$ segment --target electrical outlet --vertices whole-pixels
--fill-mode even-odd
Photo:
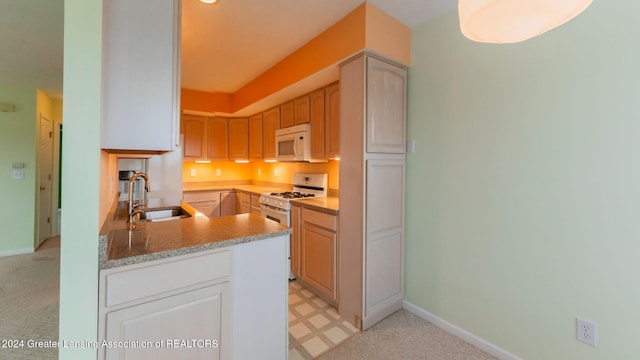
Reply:
[[[222,174],[222,173],[221,169],[216,169],[216,176],[221,176]]]
[[[596,345],[596,324],[592,322],[578,318],[576,320],[576,332],[577,340],[584,343],[594,346]]]
[[[190,175],[191,177],[195,177],[196,175],[196,170],[195,168],[191,168],[190,171]]]
[[[278,175],[278,170],[276,167],[274,170],[274,177],[277,177]]]

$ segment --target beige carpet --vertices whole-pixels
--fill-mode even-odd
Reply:
[[[29,340],[38,341],[58,341],[59,283],[59,248],[60,241],[59,236],[48,240],[34,253],[0,258],[0,340],[23,340],[15,344],[19,348],[0,348],[0,359],[57,359],[57,349],[51,348],[47,349],[35,346],[29,347]]]
[[[483,360],[496,358],[488,354],[426,321],[404,310],[400,310],[366,331],[357,333],[347,340],[333,349],[317,358],[323,360],[353,360],[357,359],[376,360],[406,359],[417,360]]]

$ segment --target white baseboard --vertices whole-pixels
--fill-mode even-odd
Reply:
[[[421,318],[430,322],[436,326],[461,339],[502,360],[523,360],[519,357],[510,353],[499,347],[451,323],[405,300],[403,304],[404,309]]]
[[[4,251],[0,251],[0,257],[4,257],[8,256],[19,255],[24,254],[31,253],[35,252],[33,248],[23,248],[25,249],[20,249]]]

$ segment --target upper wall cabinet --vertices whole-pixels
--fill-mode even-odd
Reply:
[[[303,124],[310,122],[310,99],[309,94],[301,97],[294,100],[294,119],[295,125]]]
[[[307,96],[309,100],[311,131],[311,158],[320,159],[326,158],[325,145],[325,89],[320,89]]]
[[[325,146],[327,158],[340,158],[340,99],[339,84],[334,84],[325,88]]]
[[[290,101],[286,103],[285,103],[280,106],[281,120],[280,127],[283,128],[289,127],[294,125],[294,101]]]
[[[261,160],[263,157],[263,115],[264,114],[260,113],[249,118],[249,128],[248,132],[249,150],[249,160]]]
[[[248,160],[249,154],[249,137],[248,133],[249,131],[248,118],[232,118],[227,121],[229,121],[229,160]]]
[[[179,0],[103,0],[103,47],[102,110],[101,148],[112,150],[171,151],[175,149],[178,140],[179,86],[178,75],[180,40],[180,15]]]
[[[367,140],[366,151],[370,153],[391,153],[404,154],[406,148],[405,144],[406,128],[405,124],[406,110],[407,73],[406,69],[372,57],[367,58],[366,106]]]
[[[265,160],[275,160],[276,153],[275,142],[275,131],[280,128],[280,106],[272,109],[268,110],[263,113],[263,156]]]
[[[228,120],[225,118],[215,117],[211,118],[202,116],[192,115],[183,115],[181,123],[184,138],[183,151],[183,160],[187,161],[210,160],[228,160]]]

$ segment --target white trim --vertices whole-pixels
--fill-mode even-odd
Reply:
[[[4,251],[0,251],[0,257],[4,257],[8,256],[19,255],[24,254],[31,253],[35,252],[33,248],[24,248],[22,249],[10,250]]]
[[[510,353],[503,349],[445,320],[409,302],[405,300],[403,303],[403,308],[413,314],[423,319],[428,321],[438,327],[459,338],[502,360],[522,360],[522,358]]]

